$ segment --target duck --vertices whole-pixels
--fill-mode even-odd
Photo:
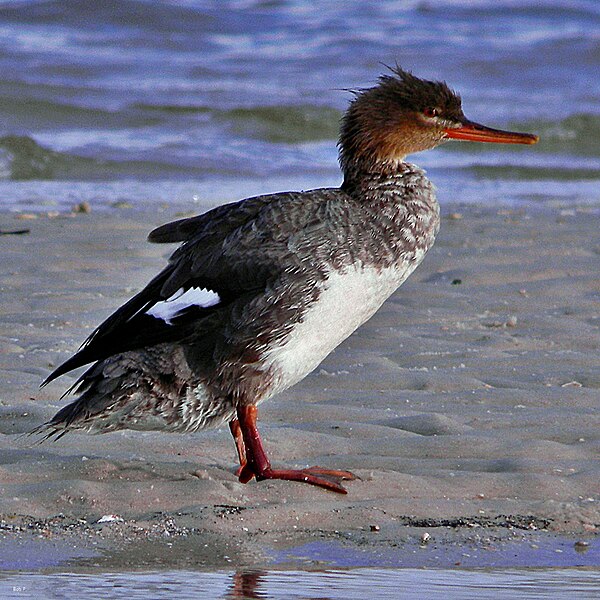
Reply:
[[[445,82],[424,80],[397,66],[380,76],[375,86],[355,91],[341,121],[338,149],[343,180],[340,186],[262,195],[215,207],[204,214],[171,222],[154,229],[147,238],[154,244],[180,244],[160,273],[95,329],[76,353],[48,376],[42,386],[73,370],[88,365],[69,391],[78,396],[36,431],[54,440],[75,429],[100,434],[124,429],[188,433],[228,424],[237,452],[239,482],[281,480],[301,482],[345,495],[344,482],[357,479],[353,472],[314,466],[296,469],[272,467],[256,424],[261,403],[297,384],[382,306],[423,260],[440,227],[440,211],[433,187],[421,168],[405,160],[408,155],[433,148],[450,140],[533,145],[539,139],[535,135],[488,128],[465,118],[460,97]]]

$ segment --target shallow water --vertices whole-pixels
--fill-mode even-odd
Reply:
[[[35,538],[27,540],[5,538],[0,557],[0,597],[5,598],[134,598],[279,599],[360,599],[364,598],[491,599],[590,599],[600,597],[600,572],[598,568],[598,549],[594,540],[583,542],[541,533],[530,533],[490,544],[450,537],[445,542],[385,544],[374,547],[341,543],[335,540],[310,542],[299,546],[271,551],[268,559],[259,560],[255,566],[232,569],[216,562],[202,563],[207,557],[191,546],[185,551],[174,537],[170,546],[157,539],[152,545],[128,545],[129,570],[122,569],[122,550],[82,548],[76,541]],[[225,557],[232,565],[240,559]]]
[[[0,589],[3,598],[122,598],[134,599],[191,598],[240,600],[245,599],[286,599],[345,600],[369,598],[387,599],[420,598],[448,600],[514,599],[525,600],[540,600],[553,598],[589,600],[600,597],[600,572],[594,570],[572,569],[495,569],[490,570],[408,569],[353,569],[355,570],[221,572],[167,571],[132,573],[113,573],[9,574],[0,577]]]
[[[198,211],[217,202],[274,190],[339,184],[335,144],[339,118],[350,96],[346,89],[371,85],[387,64],[399,63],[425,78],[444,79],[462,93],[467,116],[494,126],[512,126],[539,133],[543,139],[535,149],[455,143],[415,157],[439,187],[441,200],[510,204],[600,204],[600,83],[598,79],[600,4],[590,0],[481,0],[330,2],[237,0],[135,1],[96,4],[80,0],[5,0],[0,3],[0,125],[0,201],[7,208],[60,210],[85,200],[97,208],[120,202],[140,207],[155,203],[179,204]]]

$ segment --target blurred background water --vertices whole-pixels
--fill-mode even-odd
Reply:
[[[525,148],[452,143],[410,159],[426,168],[442,200],[491,204],[600,205],[600,3],[595,0],[382,0],[347,2],[296,0],[131,0],[92,2],[88,0],[0,0],[0,201],[3,209],[61,209],[85,200],[97,207],[126,203],[142,208],[158,203],[180,204],[191,209],[259,193],[340,184],[336,143],[339,117],[350,99],[347,89],[370,86],[387,65],[398,64],[427,79],[443,79],[462,94],[466,116],[494,127],[514,127],[540,134],[541,144]]]

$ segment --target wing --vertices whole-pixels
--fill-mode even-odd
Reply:
[[[184,341],[201,330],[198,323],[242,296],[261,292],[280,275],[283,269],[306,268],[307,249],[316,256],[323,247],[332,252],[335,245],[330,227],[332,212],[342,210],[349,197],[336,187],[306,192],[290,192],[256,197],[219,207],[199,216],[166,224],[152,231],[148,237],[151,242],[184,242],[171,256],[168,264],[148,285],[105,320],[88,338],[77,353],[51,373],[43,385],[80,366],[120,353],[166,342]]]

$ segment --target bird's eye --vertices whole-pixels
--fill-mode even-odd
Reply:
[[[423,110],[423,114],[427,117],[431,118],[436,117],[439,115],[439,110],[436,108],[432,107],[428,107]]]

